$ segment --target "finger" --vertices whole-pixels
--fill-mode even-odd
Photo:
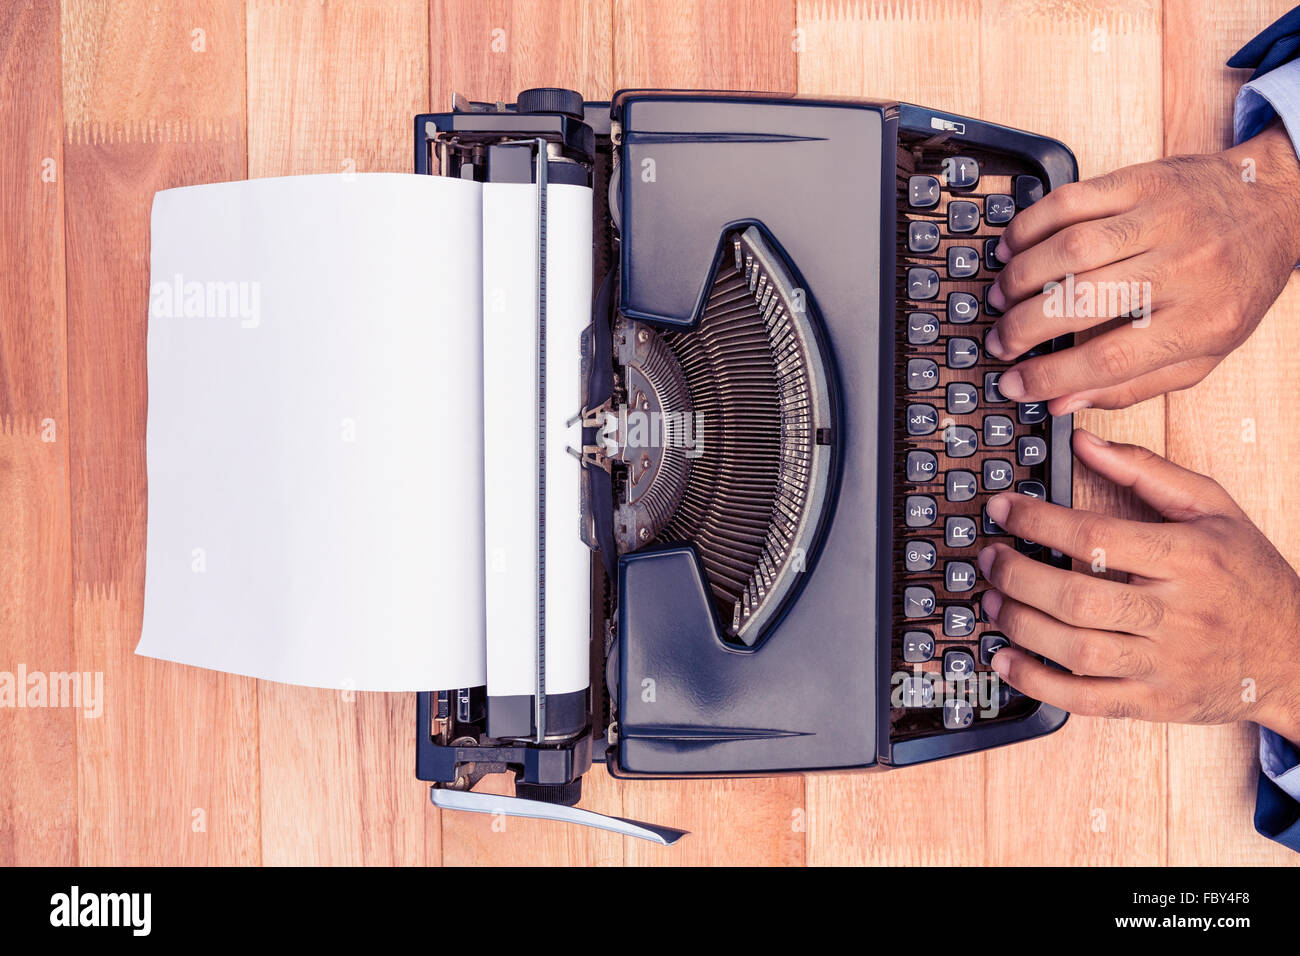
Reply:
[[[1142,634],[1154,633],[1165,616],[1164,604],[1147,588],[1141,588],[1100,577],[1059,568],[1022,554],[1007,545],[999,544],[982,550],[977,559],[980,570],[986,580],[1006,597],[1040,609],[1066,624],[1078,627]]]
[[[1073,449],[1080,462],[1095,473],[1117,485],[1131,489],[1135,495],[1164,517],[1172,521],[1186,521],[1194,518],[1213,515],[1240,517],[1244,514],[1224,488],[1211,478],[1175,464],[1141,446],[1109,442],[1083,429],[1075,429]],[[1023,494],[1010,496],[1025,499]],[[989,501],[991,517],[993,500]]]
[[[1013,304],[1041,292],[1044,286],[1070,275],[1079,275],[1130,259],[1150,249],[1148,230],[1139,216],[1131,213],[1073,224],[1014,255],[997,276],[989,295],[994,307],[1006,311],[1006,304]]]
[[[1057,550],[1083,563],[1091,564],[1103,553],[1107,567],[1114,570],[1136,573],[1150,578],[1167,579],[1174,576],[1172,554],[1178,550],[1180,531],[1176,526],[1108,516],[1089,511],[1064,507],[1017,493],[1002,493],[991,498],[986,506],[989,516],[1012,534]],[[1051,608],[1045,605],[1036,605],[1050,612]]]
[[[1037,294],[1009,308],[998,318],[986,342],[987,348],[995,357],[1010,360],[1039,344],[1062,334],[1081,331],[1109,321],[1117,316],[1135,312],[1147,319],[1142,327],[1147,328],[1152,324],[1151,280],[1147,277],[1159,274],[1159,261],[1153,253],[1141,255],[1075,276],[1063,284],[1048,279],[1049,288],[1040,284]],[[1163,320],[1162,325],[1167,329],[1173,325]],[[990,294],[990,304],[999,307]]]
[[[1187,341],[1187,333],[1177,330],[1169,323],[1154,323],[1149,327],[1121,326],[1061,351],[1022,361],[999,377],[998,390],[1009,400],[1022,402],[1045,401],[1075,392],[1118,385],[1144,374],[1204,354],[1197,351],[1198,346]]]
[[[1003,648],[995,654],[991,664],[999,677],[1028,696],[1080,716],[1127,717],[1142,717],[1146,709],[1143,700],[1145,689],[1141,683],[1125,678],[1094,677],[1073,675],[1037,660],[1025,652],[1012,648]]]
[[[1125,383],[1100,389],[1091,389],[1054,399],[1049,402],[1049,411],[1054,415],[1070,414],[1086,408],[1113,409],[1125,408],[1164,394],[1196,386],[1222,360],[1216,354],[1186,361],[1141,375]]]
[[[1069,225],[1116,215],[1131,209],[1140,198],[1136,181],[1122,170],[1089,180],[1066,184],[1053,190],[1035,204],[1017,214],[1004,231],[998,257],[1005,261]]]
[[[1053,660],[1078,675],[1113,677],[1144,677],[1152,671],[1153,665],[1147,651],[1148,638],[1100,630],[1072,627],[1032,606],[1007,598],[997,591],[989,590],[984,593],[982,605],[986,615],[997,625],[1000,631],[1017,645]]]

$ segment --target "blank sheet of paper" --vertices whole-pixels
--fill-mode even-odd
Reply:
[[[539,509],[538,442],[537,187],[529,184],[487,183],[483,185],[484,417],[484,442],[488,687],[491,697],[532,696],[537,688],[539,519],[544,523],[544,605],[546,693],[573,693],[589,686],[590,602],[590,553],[581,538],[580,461],[568,450],[582,448],[581,424],[572,420],[581,410],[581,334],[591,320],[592,191],[589,187],[567,184],[548,185],[546,301],[545,508]]]
[[[289,177],[160,191],[153,206],[147,449],[149,501],[145,607],[139,654],[266,679],[331,688],[413,691],[481,685],[485,682],[481,278],[482,187],[478,183],[430,176],[372,174]]]

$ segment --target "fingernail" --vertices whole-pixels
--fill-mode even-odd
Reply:
[[[996,309],[1000,311],[1005,310],[1006,304],[1005,295],[1001,289],[999,284],[995,281],[989,290],[988,297],[988,302]]]
[[[1066,404],[1062,410],[1061,414],[1066,415],[1092,407],[1092,403],[1086,400],[1079,399]]]
[[[1077,431],[1085,438],[1095,445],[1102,447],[1108,447],[1110,442],[1093,433],[1080,427]]]
[[[1000,239],[995,251],[996,258],[1005,263],[1013,256],[1010,248],[1006,243],[1004,239]]]
[[[996,357],[1001,358],[1005,358],[1005,353],[997,329],[993,328],[988,334],[985,341],[986,349]]]
[[[989,517],[1000,525],[1004,523],[1009,514],[1011,506],[1011,499],[1009,494],[999,494],[988,501],[986,508]]]
[[[1009,679],[1011,656],[1005,649],[1001,649],[996,652],[991,660],[991,665],[1000,678],[1005,680]]]
[[[998,591],[990,590],[985,592],[982,601],[982,606],[986,617],[991,621],[996,623],[998,614],[1003,603],[1003,597]]]
[[[993,563],[995,555],[991,546],[981,550],[977,556],[976,563],[982,575],[987,579],[988,575]]]
[[[1003,396],[1013,401],[1021,399],[1025,394],[1025,389],[1022,376],[1019,372],[1013,369],[1004,373],[998,378],[997,387]]]

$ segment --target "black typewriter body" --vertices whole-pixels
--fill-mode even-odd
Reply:
[[[1045,192],[1077,178],[1073,155],[1055,140],[918,106],[886,102],[711,92],[623,90],[610,102],[586,102],[567,90],[521,93],[517,105],[458,101],[453,111],[415,118],[415,172],[509,182],[566,182],[593,186],[593,322],[580,347],[584,363],[582,536],[592,550],[591,685],[588,693],[548,703],[544,727],[503,737],[484,688],[447,688],[418,695],[417,775],[437,788],[468,789],[489,771],[513,772],[518,795],[563,804],[577,801],[582,773],[597,759],[618,777],[724,776],[907,765],[1041,736],[1062,726],[1066,713],[997,686],[987,662],[1001,637],[980,615],[976,553],[997,539],[1064,567],[1063,556],[1005,536],[982,512],[989,495],[1010,489],[1071,504],[1070,419],[1002,400],[995,379],[1007,365],[985,354],[983,338],[993,322],[984,294],[998,267],[991,253],[1006,222]],[[613,423],[628,406],[696,417],[699,446],[634,449]]]

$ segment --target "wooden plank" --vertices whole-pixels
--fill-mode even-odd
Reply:
[[[804,93],[892,99],[935,106],[967,115],[980,116],[979,88],[961,57],[918,55],[919,51],[939,51],[955,37],[962,37],[975,61],[980,59],[979,5],[953,0],[897,3],[890,0],[852,4],[807,0],[798,5],[798,24],[804,49],[798,56],[798,91]],[[968,865],[982,863],[985,853],[985,756],[974,755],[907,771],[809,775],[807,781],[809,862],[818,864],[935,865]]]
[[[796,85],[794,0],[616,0],[614,7],[614,88],[642,87],[793,91]],[[673,863],[800,862],[804,856],[804,782],[800,776],[724,781],[627,782],[623,786],[624,811],[630,817],[691,830],[693,835],[669,851],[628,839],[627,862],[642,864]]]
[[[518,91],[532,87],[549,86],[578,90],[587,100],[608,99],[612,93],[612,0],[548,0],[540,5],[534,0],[431,0],[430,20],[431,110],[447,110],[456,91],[472,99],[512,102]]]
[[[0,631],[5,677],[16,682],[19,668],[48,675],[70,671],[71,539],[68,482],[69,434],[67,395],[62,130],[60,19],[57,1],[10,5],[0,11],[0,86],[7,92],[0,106],[0,122],[10,137],[0,159],[0,260],[8,264],[0,276],[0,315],[11,317],[0,337],[0,526],[6,529],[5,547],[0,552]],[[15,694],[0,711],[0,864],[68,865],[77,862],[76,710],[72,698],[60,709],[16,708],[28,689],[24,682],[11,687]]]
[[[542,5],[525,0],[433,0],[429,25],[432,87],[430,101],[432,109],[446,109],[456,91],[472,99],[512,101],[519,91],[533,86],[557,86],[579,90],[588,99],[608,98],[612,91],[611,58],[612,44],[610,3],[578,0],[550,0]],[[622,840],[608,833],[540,821],[446,812],[442,816],[443,856],[447,865],[516,865],[522,862],[551,865],[609,865],[623,862]],[[597,767],[585,776],[581,807],[612,815],[624,815],[620,785]],[[480,782],[476,790],[502,794],[514,793],[507,775],[495,775]]]
[[[72,580],[74,588],[72,629],[75,669],[104,673],[104,716],[79,721],[79,863],[86,864],[184,863],[253,863],[259,861],[256,705],[251,680],[134,657],[141,622],[146,498],[144,449],[146,402],[145,337],[147,323],[149,222],[152,195],[158,188],[241,177],[244,170],[243,10],[238,0],[207,0],[182,7],[142,1],[70,0],[63,5],[62,23],[67,282],[68,394],[71,423]]]
[[[1157,158],[1161,150],[1161,11],[1158,0],[985,0],[982,9],[983,46],[998,53],[980,60],[981,104],[987,119],[1055,137],[1074,149],[1083,179],[1125,165]],[[1062,731],[1046,739],[988,754],[988,819],[989,863],[1160,864],[1166,853],[1166,803],[1165,728],[1159,725],[1073,717]],[[1140,444],[1164,452],[1164,398],[1158,398],[1126,411],[1080,413],[1076,423],[1113,439]],[[1119,515],[1143,513],[1113,487],[1076,468],[1075,506]]]
[[[1250,339],[1196,388],[1169,397],[1169,453],[1177,462],[1218,479],[1294,566],[1300,563],[1300,522],[1288,512],[1288,478],[1300,465],[1300,454],[1285,401],[1278,401],[1278,385],[1300,379],[1300,286],[1293,280]],[[1220,865],[1300,864],[1300,856],[1255,833],[1252,822],[1258,769],[1258,733],[1251,724],[1215,727],[1169,727],[1170,806],[1169,863],[1177,865]],[[1292,6],[1284,0],[1249,0],[1229,6],[1204,0],[1167,4],[1165,43],[1165,150],[1170,154],[1215,151],[1232,143],[1232,100],[1248,73],[1223,67],[1230,54]]]
[[[614,0],[614,71],[617,88],[670,88],[791,92],[795,89],[795,0]]]
[[[247,4],[248,176],[257,177],[333,172],[410,171],[413,115],[424,109],[428,80],[428,10],[423,0],[301,4],[284,0],[252,0]],[[259,681],[263,861],[269,864],[411,864],[440,861],[439,841],[424,787],[414,778],[415,696],[320,690]]]

